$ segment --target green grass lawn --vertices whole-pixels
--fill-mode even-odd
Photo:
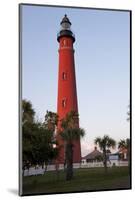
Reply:
[[[54,171],[50,172],[47,172],[43,175],[34,176],[28,177],[24,177],[23,180],[23,193],[24,195],[41,193],[55,193],[85,191],[101,190],[108,189],[129,189],[130,187],[130,177],[128,169],[128,167],[116,167],[112,168],[108,168],[108,173],[106,174],[105,175],[104,168],[99,168],[79,169],[74,169],[74,176],[73,180],[67,181],[65,179],[65,172],[60,170],[59,175]]]

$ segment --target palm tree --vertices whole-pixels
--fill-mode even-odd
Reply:
[[[78,127],[78,114],[76,112],[72,111],[70,111],[62,121],[61,126],[63,130],[62,130],[61,134],[60,134],[65,143],[65,156],[67,168],[66,171],[66,180],[71,180],[73,177],[73,142],[79,140],[80,140],[81,137],[84,137],[85,133],[84,129]]]
[[[128,138],[125,140],[120,140],[118,144],[118,149],[126,149],[127,150],[127,154],[128,164],[130,167],[130,139]]]
[[[110,148],[115,148],[116,144],[115,140],[111,138],[107,135],[104,135],[103,138],[99,137],[96,138],[94,142],[96,145],[98,144],[100,148],[103,152],[103,162],[105,170],[106,172],[107,170],[107,150]]]

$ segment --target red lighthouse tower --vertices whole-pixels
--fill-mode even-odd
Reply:
[[[71,27],[71,23],[68,18],[66,14],[60,23],[61,27],[60,31],[58,34],[57,39],[59,43],[59,63],[58,84],[58,90],[57,109],[57,113],[59,117],[58,127],[58,131],[57,134],[59,134],[59,130],[61,129],[60,124],[61,119],[63,119],[67,113],[71,111],[75,111],[78,113],[77,95],[76,84],[75,70],[74,55],[73,43],[75,42],[75,37],[73,33],[70,28]],[[80,141],[76,141],[75,143],[74,141],[73,154],[73,163],[80,163],[81,161],[81,154]],[[59,163],[64,163],[64,144],[61,138],[59,137],[58,136],[58,141],[59,145],[63,146],[60,151],[59,156]],[[79,119],[77,123],[78,128],[79,126]]]

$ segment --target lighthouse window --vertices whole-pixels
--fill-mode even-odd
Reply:
[[[67,73],[63,72],[62,75],[62,79],[65,80],[67,79]]]
[[[66,99],[63,99],[62,102],[62,106],[63,108],[66,107]]]
[[[63,41],[64,46],[66,46],[67,42],[68,41],[64,40]]]

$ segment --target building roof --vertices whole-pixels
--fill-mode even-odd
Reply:
[[[101,156],[103,154],[101,152],[97,150],[97,147],[95,147],[94,151],[93,151],[87,155],[82,158],[83,159],[95,159],[97,156]]]

